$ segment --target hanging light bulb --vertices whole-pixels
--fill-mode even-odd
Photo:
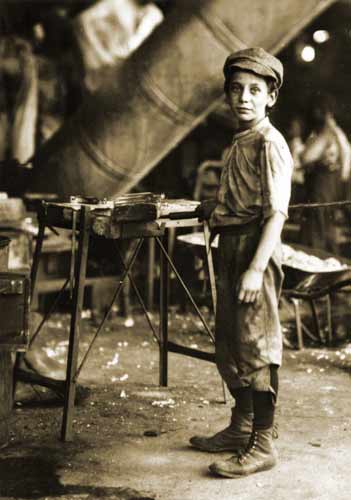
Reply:
[[[305,45],[302,49],[300,54],[301,58],[304,62],[312,62],[315,58],[316,53],[314,47],[310,45]]]
[[[321,44],[324,43],[330,39],[330,33],[326,30],[316,30],[313,34],[313,40],[317,43]]]

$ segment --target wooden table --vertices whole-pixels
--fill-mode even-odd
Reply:
[[[209,336],[214,340],[214,336],[186,284],[180,275],[167,248],[167,233],[170,228],[199,227],[204,231],[207,260],[210,275],[213,304],[216,303],[212,255],[209,240],[210,235],[207,223],[202,222],[190,215],[180,218],[174,213],[171,217],[145,222],[112,223],[109,214],[102,213],[93,206],[82,205],[74,210],[60,204],[43,202],[38,214],[39,228],[31,273],[32,295],[35,289],[37,271],[46,227],[58,227],[72,230],[73,246],[71,272],[58,295],[54,305],[45,317],[42,324],[47,320],[64,289],[71,283],[72,291],[70,333],[69,338],[64,406],[61,434],[62,441],[72,441],[72,428],[77,379],[93,345],[104,324],[113,305],[121,291],[124,281],[128,277],[146,316],[150,327],[159,344],[159,381],[161,386],[168,386],[168,353],[172,352],[205,360],[215,362],[214,354],[183,346],[170,341],[168,337],[168,316],[169,270],[171,268],[194,307]],[[101,236],[115,240],[132,239],[134,244],[130,259],[126,263],[119,252],[119,257],[123,265],[123,270],[110,305],[99,326],[79,366],[78,359],[81,320],[90,237]],[[159,334],[155,329],[148,314],[147,309],[133,279],[131,271],[145,239],[153,238],[160,250],[160,313]],[[76,250],[75,238],[78,246]]]

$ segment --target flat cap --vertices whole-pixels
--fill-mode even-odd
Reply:
[[[260,76],[273,78],[276,82],[279,89],[283,82],[283,66],[280,60],[260,47],[254,47],[241,50],[233,53],[228,56],[225,62],[223,70],[225,78],[226,80],[231,73],[233,67],[251,71]]]

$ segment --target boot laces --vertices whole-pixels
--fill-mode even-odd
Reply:
[[[272,436],[274,439],[278,439],[279,435],[279,427],[278,422],[274,422],[273,427]]]
[[[238,458],[238,462],[242,465],[249,457],[251,453],[252,452],[256,449],[258,441],[258,433],[254,431],[253,431],[250,437],[249,443],[243,452],[239,454]]]

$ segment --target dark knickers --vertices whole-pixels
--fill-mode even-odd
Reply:
[[[217,307],[216,322],[216,361],[219,372],[230,389],[248,386],[257,391],[274,391],[271,384],[270,365],[280,366],[282,359],[282,335],[278,312],[278,302],[282,284],[283,276],[281,265],[281,244],[277,246],[264,274],[262,290],[258,300],[251,304],[242,304],[238,302],[236,289],[239,278],[248,268],[256,251],[261,235],[261,228],[257,225],[252,228],[244,234],[238,234],[237,228],[232,234],[230,230],[220,233],[218,253]]]

